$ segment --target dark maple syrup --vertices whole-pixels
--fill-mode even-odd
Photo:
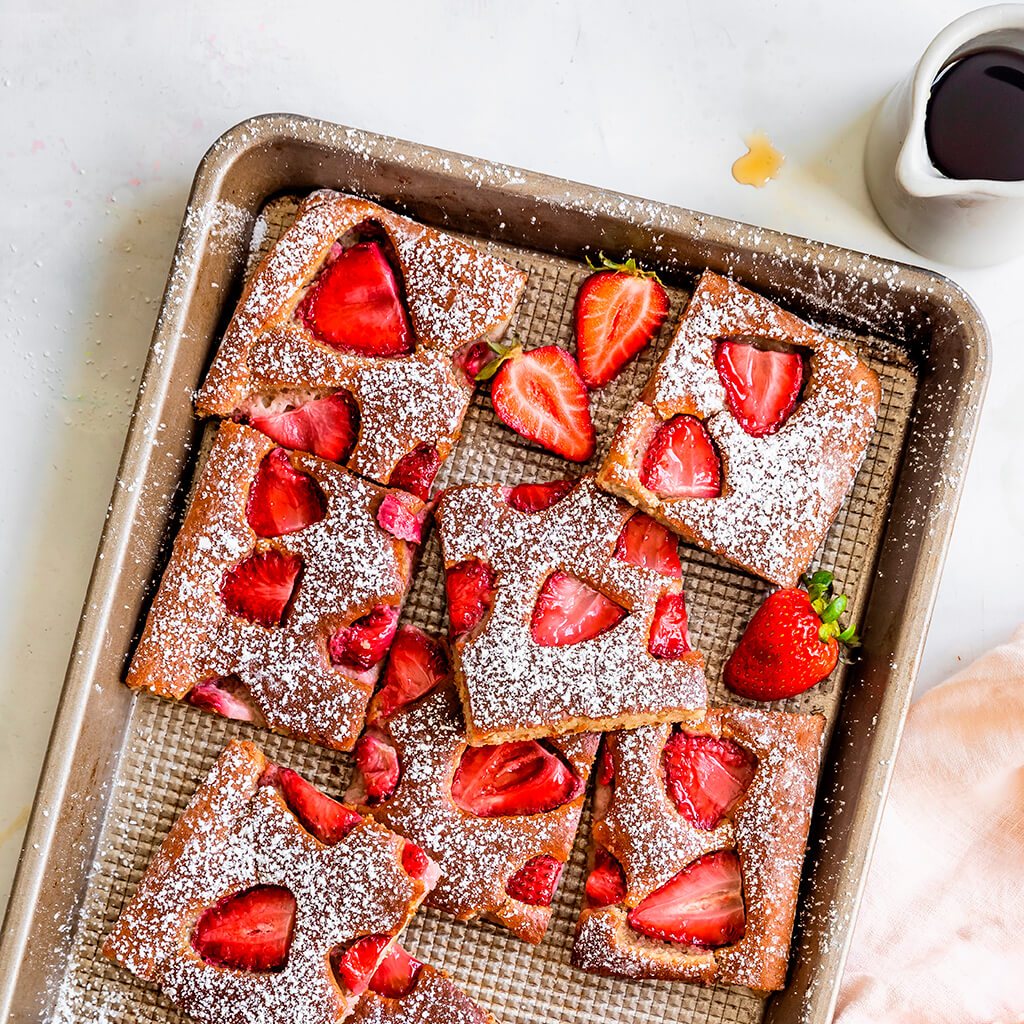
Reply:
[[[1024,54],[1004,48],[992,48],[970,54],[952,63],[942,70],[933,84],[926,110],[925,134],[930,160],[942,174],[952,179],[1024,180]]]

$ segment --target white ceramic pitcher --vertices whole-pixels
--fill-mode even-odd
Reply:
[[[969,53],[996,47],[1024,52],[1024,4],[1003,4],[972,11],[953,22],[934,39],[914,69],[887,97],[871,125],[865,152],[865,173],[869,192],[878,212],[894,234],[919,253],[941,261],[964,266],[983,266],[997,263],[1024,252],[1024,181],[956,180],[944,176],[934,167],[928,154],[925,135],[925,118],[930,89],[940,71],[954,60]]]

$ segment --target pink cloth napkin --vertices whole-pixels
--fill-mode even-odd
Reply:
[[[1009,643],[999,647],[917,701],[910,711],[839,997],[834,1024],[1021,1024],[1024,1020],[1024,626],[1020,626]]]

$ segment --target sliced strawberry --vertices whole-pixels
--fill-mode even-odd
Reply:
[[[609,786],[614,780],[614,761],[608,746],[607,738],[603,738],[601,744],[600,752],[598,760],[598,766],[597,781],[600,786]]]
[[[631,564],[656,571],[663,575],[678,579],[682,577],[681,564],[678,552],[678,538],[662,525],[643,513],[637,513],[630,518],[622,529],[616,545],[615,557]]]
[[[349,625],[336,631],[329,641],[330,657],[334,663],[361,670],[372,668],[384,657],[396,633],[399,611],[392,605],[378,605],[369,612]]]
[[[718,496],[721,490],[721,464],[713,443],[700,420],[688,415],[679,415],[659,427],[643,457],[640,478],[643,485],[663,498],[710,498]]]
[[[293,595],[302,566],[302,559],[296,555],[285,555],[273,549],[255,553],[223,574],[219,595],[231,614],[268,627],[280,625],[286,608]]]
[[[388,482],[390,487],[401,489],[414,495],[425,502],[429,500],[431,487],[441,462],[439,453],[433,444],[423,443],[414,448],[402,457],[393,469]]]
[[[742,746],[726,738],[690,733],[678,730],[670,738],[663,749],[667,789],[677,809],[690,824],[699,829],[710,830],[716,827],[736,806],[750,785],[757,767],[757,758]]]
[[[408,874],[416,878],[422,878],[429,867],[429,860],[423,850],[418,846],[406,840],[402,850],[402,861],[403,867]]]
[[[762,350],[749,343],[737,340],[724,340],[718,343],[715,354],[715,364],[726,393],[727,406],[745,432],[755,437],[770,435],[780,429],[795,408],[802,386],[804,365],[802,355],[795,351]]]
[[[424,524],[428,514],[428,507],[418,498],[402,490],[386,494],[378,508],[377,516],[378,526],[398,539],[414,544],[420,543]]]
[[[668,659],[677,658],[692,650],[687,629],[687,616],[684,593],[664,594],[656,603],[649,640],[649,651],[653,656]]]
[[[398,710],[423,696],[448,677],[449,669],[447,657],[440,643],[418,628],[406,625],[399,629],[391,647],[388,661],[383,678],[383,684],[373,700],[368,720],[374,722],[386,720]]]
[[[374,992],[387,998],[398,999],[409,995],[415,987],[423,964],[409,954],[399,945],[395,943],[376,969],[369,983],[369,988]]]
[[[486,342],[480,341],[461,346],[453,356],[453,363],[465,376],[469,385],[475,387],[478,376],[487,364],[493,360],[495,354]]]
[[[276,448],[269,452],[261,462],[251,487],[246,507],[246,519],[257,536],[267,538],[280,536],[301,530],[323,519],[326,513],[326,503],[321,489],[312,477],[295,469],[282,448]]]
[[[218,966],[251,971],[278,971],[284,967],[293,933],[296,913],[296,900],[288,889],[278,886],[257,886],[231,896],[203,912],[192,933],[192,945],[207,962]]]
[[[492,387],[492,401],[496,414],[508,426],[524,437],[570,460],[585,463],[595,452],[595,436],[590,414],[587,392],[575,361],[570,354],[556,346],[549,345],[523,353],[518,347],[512,350],[498,372]]]
[[[459,563],[446,570],[446,589],[451,635],[456,637],[468,632],[481,621],[493,602],[495,594],[495,575],[490,566],[476,559],[470,559]]]
[[[541,646],[560,646],[580,643],[598,636],[618,624],[627,614],[623,608],[576,578],[556,571],[545,582],[538,596],[531,619],[531,632],[534,642]]]
[[[252,700],[248,689],[236,676],[221,676],[204,680],[194,686],[186,695],[185,700],[192,705],[206,709],[231,719],[259,724],[265,724],[264,718]]]
[[[539,855],[532,858],[520,869],[511,876],[506,886],[506,892],[515,899],[523,903],[538,906],[549,906],[561,876],[564,865],[554,857],[547,855]]]
[[[481,817],[490,817],[537,814],[552,810],[576,798],[583,791],[584,783],[569,764],[557,753],[536,741],[515,741],[492,746],[467,747],[453,778],[451,793],[457,806],[468,813]]]
[[[575,486],[576,480],[565,479],[545,483],[521,484],[513,488],[509,494],[508,499],[509,504],[518,511],[532,513],[545,510],[553,506],[565,496]]]
[[[393,937],[389,935],[378,934],[365,936],[346,947],[336,946],[331,950],[330,961],[336,978],[354,995],[360,995],[366,991],[376,971],[383,952]]]
[[[398,283],[380,245],[375,242],[362,242],[343,252],[324,270],[297,309],[297,313],[317,339],[334,348],[371,356],[394,356],[409,352],[413,349],[411,329],[400,297]]]
[[[397,749],[380,730],[370,727],[362,735],[356,745],[354,752],[355,763],[363,776],[367,801],[371,805],[375,805],[392,794],[397,786],[400,775],[400,769]]]
[[[311,399],[280,411],[269,411],[248,416],[249,425],[265,434],[277,443],[287,448],[310,453],[327,460],[342,463],[347,461],[355,445],[359,430],[359,409],[350,393],[340,391],[327,397]]]
[[[743,900],[741,871],[739,858],[734,850],[721,850],[704,855],[691,863],[661,887],[645,898],[628,916],[628,924],[641,933],[652,937],[702,948],[716,948],[736,943],[743,937],[745,930],[745,912]]]
[[[660,329],[668,313],[669,301],[664,288],[653,274],[644,274],[632,258],[625,264],[616,264],[603,258],[605,268],[590,276],[581,287],[575,304],[574,317],[579,365],[582,376],[588,387],[597,388],[607,384],[625,364],[647,345]]]
[[[586,881],[585,890],[588,904],[592,909],[621,903],[626,894],[626,886],[624,872],[618,860],[601,847],[595,851],[595,863]]]
[[[266,770],[260,781],[262,785],[272,785],[280,791],[287,805],[306,830],[326,845],[333,845],[343,840],[363,819],[359,814],[323,793],[292,770],[274,765]]]

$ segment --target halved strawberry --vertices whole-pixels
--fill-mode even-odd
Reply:
[[[664,748],[666,787],[678,811],[694,828],[712,830],[734,809],[751,783],[757,768],[757,758],[742,746],[726,738],[690,733],[680,730],[673,733]]]
[[[681,578],[682,574],[678,548],[678,538],[666,528],[644,513],[637,513],[630,518],[622,529],[616,545],[615,557],[636,566],[648,568],[673,578]]]
[[[680,592],[675,594],[664,594],[656,603],[649,639],[649,651],[654,656],[668,659],[677,658],[691,650],[687,626],[687,616],[684,593]]]
[[[598,636],[618,624],[627,614],[625,609],[576,578],[560,572],[554,572],[548,577],[539,594],[531,617],[531,632],[534,642],[542,646],[560,646],[580,643]]]
[[[641,270],[633,258],[620,265],[607,259],[602,252],[600,269],[583,283],[577,297],[574,314],[578,361],[583,379],[589,388],[598,388],[608,383],[626,363],[647,345],[660,329],[667,315],[669,306],[668,296],[655,274]]]
[[[420,499],[404,491],[397,491],[388,494],[383,498],[377,512],[377,520],[380,527],[398,539],[414,544],[420,543],[424,524],[428,514],[428,508]]]
[[[406,841],[402,849],[402,861],[403,867],[408,874],[416,878],[422,878],[427,871],[430,862],[424,851],[412,842]]]
[[[234,720],[265,724],[264,718],[254,703],[247,687],[236,676],[220,676],[204,680],[194,686],[186,695],[185,700],[192,705],[210,710],[223,716]]]
[[[721,464],[713,443],[700,420],[688,415],[680,415],[659,426],[643,457],[640,478],[643,485],[663,498],[710,498],[718,496],[721,490]]]
[[[587,878],[585,889],[588,904],[592,909],[621,903],[626,894],[626,886],[624,872],[618,860],[601,847],[595,851],[595,864]]]
[[[506,892],[515,899],[530,905],[541,906],[550,905],[564,867],[563,863],[549,855],[540,855],[532,858],[510,877],[506,886]]]
[[[349,625],[336,631],[329,641],[329,653],[333,662],[357,669],[365,670],[373,667],[384,657],[396,633],[399,612],[396,607],[389,605],[378,605],[369,612]]]
[[[468,813],[481,817],[490,817],[537,814],[552,810],[576,798],[583,791],[584,783],[569,764],[558,754],[538,741],[511,741],[493,746],[467,747],[453,777],[451,793],[455,804]]]
[[[449,669],[447,657],[440,643],[417,627],[407,625],[400,627],[392,644],[381,687],[373,699],[367,721],[374,722],[386,720],[398,710],[423,696],[448,677]]]
[[[608,742],[606,738],[602,737],[598,761],[597,783],[601,786],[609,786],[614,780],[614,761],[608,746]]]
[[[296,910],[296,900],[289,890],[280,886],[256,886],[229,897],[203,912],[196,924],[192,934],[192,945],[207,962],[219,966],[251,971],[277,971],[284,968],[294,929]]]
[[[326,845],[333,845],[341,841],[363,820],[361,815],[328,796],[290,769],[273,765],[266,770],[260,781],[261,785],[272,785],[279,790],[289,808],[306,830]]]
[[[692,862],[664,885],[645,898],[628,916],[628,924],[641,933],[652,937],[702,948],[716,948],[737,943],[745,934],[745,914],[739,856],[732,850],[719,850],[705,855]]]
[[[342,252],[321,274],[296,311],[317,339],[337,349],[375,356],[394,356],[409,352],[413,349],[411,329],[400,295],[398,283],[380,245],[375,242],[362,242]]]
[[[219,596],[232,614],[267,627],[280,625],[286,608],[293,595],[302,566],[302,559],[296,555],[285,555],[272,548],[252,555],[224,573]]]
[[[351,394],[346,391],[340,391],[326,397],[314,398],[297,405],[285,403],[287,407],[281,411],[268,410],[264,413],[249,414],[248,420],[249,425],[265,434],[277,443],[287,448],[310,453],[327,460],[342,463],[347,461],[355,445],[359,430],[359,410]]]
[[[368,987],[376,971],[383,952],[393,937],[389,935],[377,934],[362,937],[346,947],[337,945],[330,951],[330,962],[336,978],[354,995],[361,995]]]
[[[422,962],[412,957],[396,942],[378,966],[369,983],[370,990],[387,998],[398,999],[409,995],[415,987],[420,972],[423,966]]]
[[[587,392],[575,361],[570,354],[552,344],[525,352],[519,346],[506,350],[482,371],[477,379],[484,379],[500,364],[492,388],[492,402],[499,419],[522,436],[570,460],[585,463],[595,451],[595,434],[590,415]]]
[[[477,559],[468,559],[453,566],[446,570],[446,589],[451,635],[456,637],[468,632],[481,621],[493,602],[495,594],[495,574],[489,565]]]
[[[247,521],[257,536],[268,538],[284,535],[301,530],[323,519],[326,513],[326,504],[323,493],[313,477],[294,469],[284,449],[275,448],[264,457],[251,486],[246,507]]]
[[[726,393],[727,406],[745,432],[755,437],[770,435],[780,429],[795,408],[803,381],[804,362],[798,351],[762,350],[747,342],[738,340],[721,340],[716,347],[715,364]]]
[[[421,443],[402,457],[392,471],[388,482],[390,487],[401,489],[416,496],[425,502],[429,500],[431,487],[441,462],[439,453],[433,444]]]
[[[360,738],[356,745],[354,752],[355,762],[363,777],[367,802],[371,805],[375,805],[393,793],[399,781],[400,769],[397,750],[387,737],[378,729],[369,726]]]
[[[545,510],[553,506],[565,496],[575,485],[576,481],[571,479],[565,479],[545,483],[523,484],[518,485],[511,490],[508,497],[509,504],[518,511],[531,513]]]

